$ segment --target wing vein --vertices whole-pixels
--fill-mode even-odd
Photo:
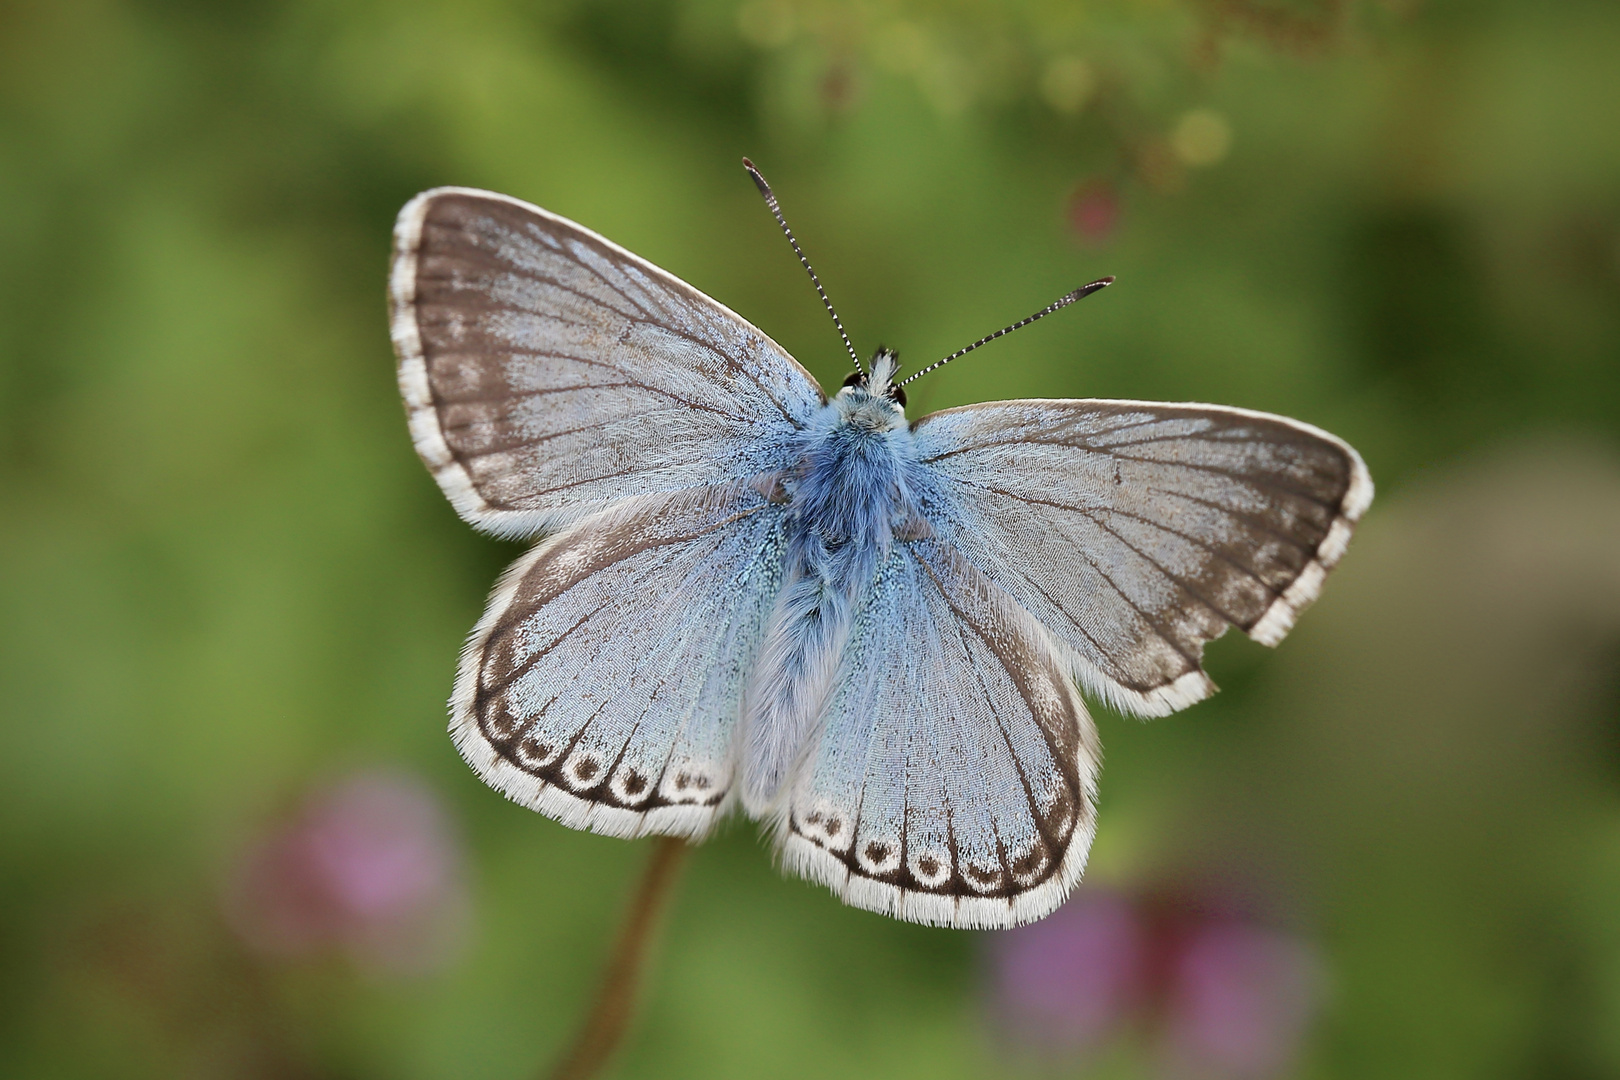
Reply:
[[[1112,506],[1099,508],[1103,512],[1137,520],[1149,527],[1180,538],[1201,549],[1253,579],[1274,596],[1279,596],[1283,591],[1268,584],[1251,568],[1245,566],[1209,543],[1140,514]],[[981,487],[981,489],[1032,505],[1042,505],[1075,513],[1088,519],[1109,532],[1160,570],[1172,580],[1182,583],[1168,568],[1138,549],[1098,517],[1096,511],[1083,507],[1022,495],[1000,488]],[[1206,600],[1204,604],[1234,625],[1242,625],[1239,621]]]
[[[1049,841],[1027,773],[1011,741],[1010,731],[995,705],[987,686],[977,668],[970,664],[970,668],[1011,757],[1017,771],[1037,829]],[[1009,667],[994,643],[975,625],[952,599],[932,567],[925,561],[919,560],[947,604],[958,617],[957,634],[961,635],[964,655],[972,656],[966,645],[965,632],[969,628],[991,652],[1011,678]],[[1030,703],[1024,699],[1035,725],[1047,747],[1048,755],[1055,764],[1062,764],[1055,744]]]

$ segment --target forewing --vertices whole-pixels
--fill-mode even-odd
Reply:
[[[994,402],[931,414],[914,425],[925,513],[937,532],[1007,591],[1070,649],[1081,682],[1117,707],[1143,715],[1162,715],[1207,696],[1215,688],[1200,668],[1203,646],[1233,624],[1267,646],[1277,644],[1320,590],[1325,574],[1337,562],[1374,491],[1367,470],[1353,448],[1326,432],[1280,416],[1210,405],[1091,400]]]
[[[793,779],[782,827],[785,864],[804,876],[828,885],[847,903],[915,922],[963,927],[1007,927],[1038,919],[1057,907],[1080,876],[1093,832],[1098,749],[1095,732],[1056,646],[1028,614],[959,554],[933,540],[895,544],[858,616],[829,709]]]
[[[415,197],[399,214],[390,284],[392,334],[399,361],[399,379],[416,448],[461,516],[476,526],[505,536],[527,535],[559,526],[623,497],[717,483],[786,467],[793,435],[823,401],[814,379],[776,344],[736,314],[691,287],[583,227],[515,199],[471,189],[439,188]]]
[[[620,836],[656,833],[701,837],[727,802],[734,770],[732,746],[744,676],[751,665],[782,573],[782,509],[745,484],[645,496],[579,521],[539,544],[506,573],[464,652],[452,703],[452,734],[463,756],[485,781],[515,801],[577,828]]]

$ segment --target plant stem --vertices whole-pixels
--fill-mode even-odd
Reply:
[[[656,837],[653,850],[615,942],[597,998],[573,1042],[548,1073],[550,1080],[586,1080],[600,1072],[622,1040],[632,1018],[644,962],[690,845],[677,837]]]

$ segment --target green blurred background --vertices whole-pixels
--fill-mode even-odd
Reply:
[[[1364,453],[1380,493],[1324,599],[1276,653],[1232,637],[1209,651],[1221,696],[1146,726],[1098,712],[1108,758],[1091,880],[1126,891],[1207,878],[1238,881],[1320,952],[1328,989],[1292,1072],[1302,1077],[1620,1077],[1620,7],[1601,0],[1197,0],[746,0],[290,2],[11,0],[0,6],[0,694],[0,1074],[35,1077],[521,1077],[535,1074],[578,1018],[647,845],[577,834],[503,801],[465,769],[443,731],[458,646],[515,546],[479,537],[456,518],[412,452],[393,380],[383,289],[393,214],[415,191],[443,183],[493,188],[570,216],[743,312],[833,386],[847,370],[836,335],[740,166],[746,152],[764,168],[862,352],[885,342],[923,364],[1106,273],[1118,286],[918,383],[911,413],[997,396],[1105,396],[1211,401],[1282,412],[1339,433]],[[692,859],[621,1076],[971,1077],[1079,1072],[1080,1063],[1009,1061],[986,1018],[983,969],[990,936],[922,928],[842,907],[822,889],[781,878],[752,826],[736,822]],[[466,908],[454,946],[416,973],[373,969],[338,948],[286,957],[255,952],[219,912],[240,854],[332,779],[377,766],[415,776],[445,808],[463,865]],[[1152,1055],[1124,1050],[1102,1060],[1098,1075],[1150,1075]]]

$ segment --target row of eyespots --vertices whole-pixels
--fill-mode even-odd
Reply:
[[[559,765],[564,746],[558,742],[543,740],[531,731],[517,738],[499,739],[495,737],[501,725],[485,724],[485,734],[502,754],[526,771],[554,782],[559,781],[579,794],[602,787],[604,766],[600,757],[579,747]],[[714,801],[716,793],[724,790],[724,777],[714,764],[687,760],[666,768],[658,792],[664,802],[699,804]],[[639,805],[654,794],[654,777],[629,764],[624,764],[606,779],[608,792],[615,801],[627,806]]]
[[[963,860],[959,866],[949,851],[942,849],[928,849],[912,852],[906,860],[906,868],[917,885],[930,891],[943,889],[957,872],[969,889],[984,894],[1005,890],[1008,870],[1015,884],[1023,888],[1031,887],[1046,876],[1052,864],[1051,853],[1044,839],[1037,837],[1028,847],[1012,855],[1005,870],[999,865]],[[853,835],[842,815],[824,805],[809,812],[795,822],[796,831],[821,847],[843,857],[847,865]],[[855,849],[853,869],[864,876],[887,877],[899,874],[903,847],[898,837],[867,838]]]

